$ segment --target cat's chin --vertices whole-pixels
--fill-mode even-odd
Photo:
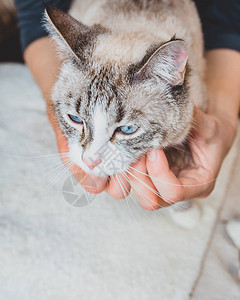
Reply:
[[[125,167],[120,169],[114,168],[108,168],[100,165],[95,167],[93,170],[89,169],[83,162],[81,163],[80,164],[73,161],[79,168],[88,174],[93,175],[97,177],[102,177],[102,178],[115,175],[125,171],[128,169],[129,165],[129,163],[126,163]]]
[[[78,145],[80,144],[76,143],[69,146],[69,160],[77,166],[82,170],[88,174],[90,174],[99,177],[103,177],[112,176],[119,173],[126,171],[130,165],[133,161],[129,160],[123,159],[123,155],[118,157],[114,154],[114,156],[97,165],[93,168],[90,168],[83,162],[82,157],[82,148]]]

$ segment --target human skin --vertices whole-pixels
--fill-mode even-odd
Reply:
[[[176,176],[170,169],[165,155],[162,149],[150,151],[133,165],[131,171],[132,175],[128,174],[131,184],[121,174],[122,187],[124,187],[124,192],[116,180],[109,181],[105,178],[100,178],[87,174],[74,165],[71,170],[83,186],[92,193],[99,193],[105,190],[115,198],[122,198],[129,194],[131,187],[139,200],[141,206],[149,210],[157,209],[172,203],[197,197],[207,197],[214,188],[215,182],[224,159],[232,145],[237,132],[238,124],[238,116],[240,105],[240,52],[228,49],[214,49],[206,52],[205,56],[207,61],[206,80],[209,104],[207,114],[195,108],[194,119],[195,123],[192,133],[193,137],[189,143],[195,166],[190,168],[186,167]],[[60,153],[68,151],[68,144],[57,123],[54,113],[51,100],[51,91],[59,73],[60,63],[54,43],[48,36],[35,41],[28,46],[24,54],[24,58],[36,82],[40,88],[46,103],[47,113],[52,126],[56,134],[58,148]],[[145,186],[149,185],[150,189]]]

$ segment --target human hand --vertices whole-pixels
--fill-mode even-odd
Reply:
[[[176,177],[170,169],[165,155],[162,150],[154,151],[157,155],[156,161],[152,162],[145,156],[140,159],[136,164],[132,166],[134,169],[130,179],[130,174],[119,174],[107,182],[107,179],[100,179],[86,176],[84,172],[78,169],[77,173],[79,177],[79,181],[87,188],[90,184],[86,180],[97,182],[97,188],[90,191],[95,192],[101,192],[106,186],[106,191],[116,198],[123,198],[128,194],[132,186],[140,201],[141,205],[149,209],[154,209],[167,204],[163,199],[170,201],[177,201],[193,197],[206,195],[214,188],[214,181],[217,175],[222,162],[232,143],[236,132],[236,123],[239,106],[240,93],[239,76],[240,56],[238,52],[226,49],[215,49],[207,52],[206,56],[208,68],[206,76],[209,98],[209,111],[215,112],[216,118],[212,115],[206,115],[200,112],[195,116],[197,126],[195,130],[195,140],[190,141],[190,146],[196,166],[191,169],[183,169]],[[69,151],[67,140],[63,135],[56,121],[54,113],[51,105],[50,96],[52,88],[56,80],[61,62],[59,62],[55,45],[48,36],[32,42],[27,48],[24,53],[24,58],[35,80],[39,86],[44,97],[47,101],[48,115],[57,137],[58,146],[60,153]],[[72,166],[71,170],[75,173],[77,166]],[[145,184],[150,184],[151,190],[147,189]],[[140,184],[139,180],[143,180],[144,184]],[[149,173],[147,176],[141,173]],[[94,187],[95,183],[89,186]],[[143,192],[147,194],[143,197]],[[206,183],[209,179],[211,182]],[[222,115],[226,117],[219,117]]]
[[[222,117],[205,114],[200,109],[195,109],[195,125],[192,131],[192,137],[189,142],[189,147],[193,158],[194,166],[187,166],[180,171],[177,176],[173,172],[170,168],[165,154],[162,149],[150,151],[136,163],[125,173],[125,177],[131,184],[132,189],[139,200],[141,206],[149,210],[153,210],[179,201],[191,199],[198,197],[205,197],[209,195],[213,189],[222,163],[232,144],[236,133],[236,126],[230,121]],[[115,196],[116,182],[108,185],[107,190],[111,195]]]
[[[193,137],[189,144],[195,166],[191,168],[186,167],[176,176],[170,168],[166,157],[163,150],[157,150],[151,151],[130,168],[132,174],[126,173],[121,175],[126,184],[120,184],[115,180],[111,180],[107,187],[107,191],[114,197],[123,197],[123,194],[128,194],[131,187],[137,196],[142,206],[150,210],[159,208],[173,202],[198,197],[205,197],[213,190],[216,178],[220,169],[222,163],[233,142],[237,130],[238,120],[238,114],[240,107],[240,54],[236,51],[229,49],[214,49],[206,52],[206,83],[208,95],[208,115],[198,110],[195,111],[195,127],[192,133]],[[149,159],[151,154],[157,155],[152,161]],[[125,189],[125,193],[119,193],[120,189]]]

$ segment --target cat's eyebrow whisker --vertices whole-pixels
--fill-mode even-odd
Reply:
[[[152,203],[156,204],[153,200],[145,195],[146,194],[141,191],[137,190],[136,186],[128,176],[126,175],[128,178],[129,182],[132,186],[134,190],[142,196],[143,196],[144,200],[146,200],[146,201],[151,207],[156,214],[159,215],[158,211],[155,209],[151,203]],[[158,208],[163,208],[163,206],[159,204],[157,204],[160,207]],[[148,198],[150,201],[150,202],[147,200]]]
[[[151,178],[151,177],[155,179],[160,182],[165,183],[169,185],[183,187],[191,187],[200,186],[211,183],[211,182],[216,181],[216,178],[210,180],[203,183],[195,184],[176,184],[172,183],[162,180],[159,178],[155,176],[150,176],[150,175],[140,171],[130,166],[129,168],[130,168],[144,175],[146,175],[146,176]]]

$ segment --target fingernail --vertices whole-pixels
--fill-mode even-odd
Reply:
[[[149,161],[153,162],[157,160],[157,154],[156,150],[152,150],[148,152],[147,157],[149,160]]]

